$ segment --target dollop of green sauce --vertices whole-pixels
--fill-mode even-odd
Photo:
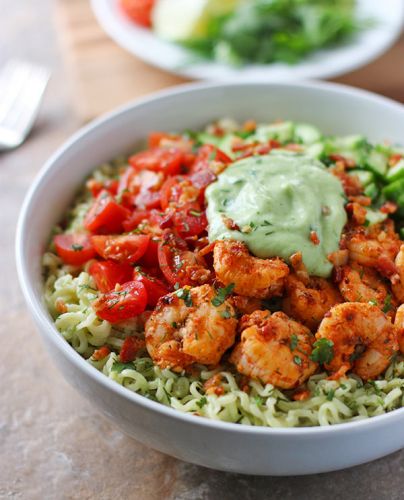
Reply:
[[[333,266],[326,257],[331,253],[338,250],[341,233],[347,219],[344,207],[344,193],[340,181],[328,171],[322,163],[308,156],[290,152],[273,152],[269,155],[252,157],[237,161],[218,176],[218,180],[210,185],[206,191],[209,241],[232,239],[244,242],[248,247],[251,253],[260,258],[280,257],[287,261],[293,253],[301,251],[304,263],[310,275],[329,277]],[[319,244],[315,244],[310,237],[313,230],[318,236]],[[232,220],[236,226],[231,229],[227,227]]]

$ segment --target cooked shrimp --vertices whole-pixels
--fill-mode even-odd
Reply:
[[[286,313],[312,330],[316,329],[326,313],[333,306],[341,302],[342,299],[337,289],[329,282],[323,278],[315,277],[310,277],[307,283],[302,282],[295,274],[291,274],[286,278],[285,285],[285,295],[282,304],[282,308]]]
[[[393,275],[391,280],[392,282],[392,290],[394,295],[400,303],[404,303],[404,245],[401,245],[400,249],[396,257],[395,262],[396,269],[397,273]]]
[[[239,313],[244,314],[251,314],[255,311],[260,309],[262,306],[262,301],[259,299],[251,297],[247,297],[238,295],[233,295],[232,299],[234,306]]]
[[[379,270],[383,275],[388,277],[394,273],[394,260],[400,248],[400,240],[394,230],[394,226],[393,222],[389,220],[380,225],[373,225],[368,228],[360,227],[348,233],[346,240],[346,246],[349,252],[350,260],[369,267],[373,267]]]
[[[185,287],[161,298],[146,324],[145,329],[146,346],[149,353],[154,362],[163,368],[170,368],[176,371],[180,371],[195,363],[210,365],[216,365],[225,351],[234,344],[237,324],[235,317],[235,311],[230,299],[225,299],[221,305],[214,306],[211,301],[217,294],[211,285],[203,285],[195,288]]]
[[[396,314],[394,324],[396,327],[399,346],[399,348],[402,354],[404,354],[404,304],[403,304],[401,305],[400,305],[396,312]]]
[[[342,376],[350,369],[360,377],[365,380],[373,379],[383,372],[388,366],[394,353],[398,350],[398,346],[396,328],[377,306],[364,303],[349,302],[334,306],[322,321],[316,335],[316,339],[326,339],[333,342],[333,359],[324,365],[326,369],[334,372],[334,379]]]
[[[389,290],[387,285],[379,274],[373,269],[362,266],[353,262],[352,264],[342,267],[338,273],[339,289],[344,299],[349,302],[358,302],[373,303],[381,308],[385,307],[386,302],[389,295]]]
[[[233,283],[235,292],[243,296],[259,298],[263,299],[281,295],[283,290],[285,277],[289,274],[289,268],[280,258],[266,259],[257,258],[249,254],[247,247],[243,243],[232,240],[225,240],[216,242],[214,250],[214,266],[218,279],[226,285]]]
[[[291,389],[301,384],[316,371],[317,365],[310,358],[314,338],[309,329],[293,320],[281,312],[277,312],[272,315],[267,311],[255,311],[258,322],[247,327],[241,334],[241,341],[236,346],[231,355],[230,360],[241,374],[284,389]],[[257,315],[258,312],[264,313],[265,315]]]

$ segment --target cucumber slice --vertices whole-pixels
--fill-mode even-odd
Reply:
[[[316,142],[318,143],[311,144],[305,148],[305,153],[310,156],[314,158],[319,159],[322,155],[324,151],[324,144],[320,142]]]
[[[373,200],[377,199],[379,195],[379,190],[377,186],[373,181],[372,183],[368,184],[365,189],[364,192],[365,195],[369,197]]]
[[[211,144],[217,146],[218,148],[220,143],[223,139],[223,137],[219,137],[214,135],[207,132],[199,132],[197,135],[197,139],[200,143],[205,144]]]
[[[367,208],[366,218],[366,222],[370,225],[375,224],[382,222],[387,218],[387,214],[383,213],[378,210],[374,210],[369,208]]]
[[[386,196],[386,198],[397,202],[400,205],[404,205],[404,178],[401,178],[387,185],[382,189],[382,193]],[[401,204],[400,202],[401,199]]]
[[[356,175],[359,179],[363,187],[367,187],[366,186],[374,181],[374,176],[372,172],[365,170],[356,169],[352,169],[351,171],[350,169],[350,174],[352,174]]]
[[[396,165],[389,170],[388,171],[386,175],[386,179],[389,183],[395,181],[404,177],[404,159],[401,159]]]
[[[366,164],[368,168],[377,174],[384,177],[387,172],[388,166],[388,161],[386,155],[374,149],[373,149],[367,157],[366,160]]]
[[[217,145],[218,148],[220,149],[230,157],[233,159],[235,156],[234,151],[233,153],[232,147],[233,139],[237,137],[236,135],[232,134],[226,134],[225,136],[221,137]]]
[[[286,121],[275,124],[267,125],[259,125],[254,135],[249,138],[253,140],[257,140],[260,142],[265,142],[270,139],[274,139],[279,141],[282,143],[293,140],[294,129],[294,125],[291,121]]]
[[[351,151],[356,150],[367,144],[365,137],[361,135],[350,135],[350,136],[330,138],[329,143],[333,149],[337,152],[342,151]]]
[[[305,144],[310,145],[319,141],[320,141],[322,136],[319,130],[315,127],[311,125],[300,123],[301,124],[296,124],[294,132],[294,140],[301,143]]]

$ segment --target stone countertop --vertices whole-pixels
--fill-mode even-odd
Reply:
[[[34,1],[30,0],[0,0],[1,15],[0,26],[0,65],[9,57],[17,55],[52,67],[53,76],[36,126],[28,141],[14,152],[0,155],[0,262],[1,268],[0,295],[0,309],[2,320],[0,327],[1,350],[0,373],[0,498],[43,499],[114,499],[118,498],[155,499],[254,499],[258,498],[291,499],[398,499],[403,498],[404,450],[369,464],[342,471],[314,476],[279,478],[252,477],[218,472],[181,462],[145,447],[124,435],[67,384],[59,373],[46,352],[28,314],[17,281],[13,251],[16,220],[25,192],[45,159],[80,125],[71,110],[69,93],[65,86],[66,76],[60,56],[52,21],[53,0]]]

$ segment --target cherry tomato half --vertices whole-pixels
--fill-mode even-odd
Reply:
[[[74,233],[70,234],[59,234],[54,237],[54,242],[57,254],[61,257],[64,263],[72,265],[81,265],[85,263],[96,255],[96,253],[89,235],[84,233]]]
[[[133,269],[131,265],[124,263],[118,263],[111,260],[107,260],[105,261],[94,261],[89,268],[89,273],[95,281],[97,288],[103,293],[113,290],[117,284],[122,284],[132,280]]]
[[[135,169],[140,170],[144,169],[158,172],[162,172],[167,175],[175,175],[180,173],[183,154],[178,148],[156,148],[148,150],[135,154],[129,158],[129,162]]]
[[[135,263],[144,255],[148,248],[150,237],[149,235],[122,235],[110,236],[98,235],[91,238],[94,248],[99,255],[105,259],[110,259],[119,262]]]
[[[199,149],[194,163],[192,167],[192,171],[195,172],[209,167],[210,162],[215,161],[220,162],[226,164],[231,163],[231,158],[218,148],[216,146],[209,144],[203,144]]]
[[[177,209],[173,216],[173,223],[179,235],[184,238],[186,237],[199,235],[207,228],[207,219],[204,211],[201,210],[199,203],[190,203]]]
[[[102,190],[97,197],[90,208],[84,219],[84,226],[90,231],[94,233],[117,233],[122,231],[122,222],[129,216],[130,212],[125,208],[116,202],[109,192],[105,190]]]
[[[91,304],[98,317],[112,323],[116,323],[136,316],[140,314],[145,310],[147,303],[147,293],[143,284],[138,281],[131,281],[122,285],[119,290],[114,290],[101,295]]]
[[[154,277],[150,276],[139,270],[134,271],[133,279],[136,281],[140,281],[144,286],[147,292],[148,298],[148,302],[147,302],[150,307],[155,307],[160,297],[161,297],[169,293],[168,287],[161,281]]]
[[[127,15],[129,17],[136,23],[146,27],[151,27],[152,23],[152,11],[156,0],[120,0],[120,3],[123,10]]]

